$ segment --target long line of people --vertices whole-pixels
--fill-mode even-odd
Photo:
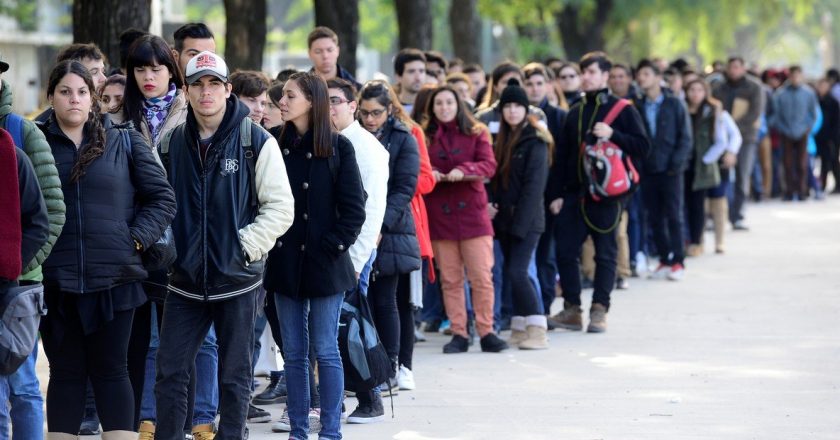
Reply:
[[[799,66],[758,76],[737,56],[704,78],[682,61],[642,60],[633,68],[594,51],[576,62],[553,59],[526,65],[502,62],[487,75],[481,65],[447,62],[440,53],[404,48],[394,58],[395,81],[372,80],[362,84],[338,64],[339,42],[333,30],[319,26],[308,35],[311,71],[283,70],[273,81],[260,71],[231,71],[216,50],[213,32],[200,22],[176,30],[173,48],[161,37],[128,30],[120,40],[125,52],[113,76],[104,75],[107,60],[93,44],[73,44],[60,53],[46,88],[50,107],[32,122],[11,113],[11,91],[5,79],[0,87],[0,180],[15,188],[0,193],[5,208],[0,216],[0,289],[43,283],[47,312],[39,328],[50,368],[46,418],[49,439],[65,440],[102,431],[102,439],[247,439],[247,424],[272,420],[263,405],[285,403],[285,411],[271,428],[300,440],[313,433],[330,440],[342,439],[341,423],[372,423],[385,419],[382,395],[415,389],[413,348],[428,332],[452,335],[443,353],[466,353],[477,336],[482,352],[547,349],[551,329],[605,333],[613,289],[627,289],[632,276],[679,281],[686,276],[686,259],[704,255],[703,231],[712,224],[715,254],[725,253],[725,226],[746,231],[745,202],[780,195],[786,200],[821,199],[832,175],[835,193],[840,191],[840,74],[831,69],[813,91]],[[347,389],[338,339],[345,292],[359,290],[371,305],[371,319],[390,363],[391,379],[371,388]],[[17,371],[0,379],[0,439],[13,423],[15,438],[42,439],[43,409],[35,369],[36,349]],[[271,372],[269,385],[257,392],[253,378],[262,332],[269,330],[283,357],[283,370]],[[177,256],[169,269],[148,271],[144,260],[169,227]],[[585,328],[581,294],[584,288],[594,289]],[[359,402],[351,413],[344,400],[352,394]],[[592,164],[612,160],[609,172]],[[555,299],[562,298],[559,312],[551,314]],[[814,172],[816,154],[820,159],[819,179]],[[611,184],[629,189],[608,193]],[[647,271],[649,257],[658,265]]]

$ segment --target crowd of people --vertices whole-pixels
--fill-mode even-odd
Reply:
[[[273,420],[263,405],[285,403],[284,412],[271,428],[300,440],[312,432],[327,440],[341,439],[342,423],[373,423],[384,419],[383,395],[415,389],[413,348],[428,332],[452,335],[443,353],[465,353],[477,341],[481,352],[548,349],[551,329],[605,333],[612,290],[629,288],[633,277],[678,281],[686,277],[686,259],[705,255],[704,230],[714,230],[714,253],[724,254],[726,229],[746,231],[745,204],[778,196],[787,201],[823,198],[829,186],[840,192],[840,73],[832,69],[811,88],[799,66],[756,72],[736,56],[705,74],[681,60],[644,59],[633,66],[612,62],[604,52],[592,52],[575,61],[503,62],[491,69],[407,47],[393,57],[394,77],[360,83],[338,63],[339,41],[333,30],[319,26],[308,35],[311,71],[283,70],[275,77],[226,65],[206,24],[190,23],[175,31],[173,46],[160,37],[131,29],[120,36],[121,58],[106,76],[108,61],[94,44],[72,44],[61,51],[47,81],[48,109],[31,121],[12,113],[11,78],[3,78],[0,93],[0,241],[0,290],[42,283],[47,311],[39,329],[50,371],[46,405],[47,439],[64,440],[101,432],[103,439],[247,439],[247,424]],[[369,304],[376,333],[390,361],[391,378],[372,388],[347,389],[339,345],[339,320],[347,291],[360,292]],[[0,437],[42,439],[43,402],[35,372],[37,346],[20,368],[0,378]],[[271,372],[268,386],[256,393],[254,377],[261,335],[267,330],[281,349],[284,370]],[[587,288],[594,289],[586,321],[580,293]],[[167,265],[155,248],[176,250]],[[344,401],[351,395],[359,402],[351,413]],[[552,315],[552,303],[562,296],[562,308]]]

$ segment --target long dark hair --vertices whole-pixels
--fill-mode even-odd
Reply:
[[[88,88],[91,99],[91,109],[84,127],[84,135],[89,141],[87,145],[83,146],[78,159],[71,171],[71,182],[77,182],[85,173],[87,166],[104,153],[105,147],[105,131],[102,123],[100,101],[94,85],[92,77],[86,67],[78,61],[72,60],[66,60],[57,64],[50,73],[47,90],[47,98],[52,97],[59,82],[68,74],[74,74],[82,78]]]
[[[714,119],[709,132],[710,139],[715,139],[717,124],[721,112],[723,111],[723,106],[721,102],[713,97],[711,93],[711,87],[703,78],[698,78],[689,82],[684,86],[686,105],[688,106],[688,89],[695,84],[701,85],[705,92],[704,100],[700,103],[696,114],[689,115],[692,117],[692,122],[696,124],[698,118],[702,116],[707,107],[711,109],[714,113]]]
[[[306,72],[299,72],[292,75],[286,83],[294,81],[299,87],[306,98],[311,104],[309,115],[309,129],[313,131],[313,149],[316,157],[326,158],[334,155],[333,142],[333,134],[330,115],[329,98],[326,82],[319,76],[314,73]],[[285,122],[279,138],[283,139],[287,129],[295,130],[295,125]]]
[[[407,113],[400,102],[398,97],[391,85],[384,81],[380,80],[371,80],[364,85],[359,93],[359,106],[362,100],[373,100],[375,101],[390,111],[390,115],[410,129],[412,127],[417,125]]]
[[[435,97],[443,92],[451,92],[455,98],[458,110],[455,119],[457,125],[460,132],[468,136],[473,136],[478,134],[487,127],[475,119],[453,87],[449,85],[443,85],[434,90],[429,97],[426,109],[426,113],[428,117],[424,126],[424,130],[428,139],[433,139],[437,130],[438,122],[433,111]]]
[[[547,131],[541,124],[539,118],[535,115],[527,114],[525,119],[516,126],[512,126],[502,117],[500,121],[500,128],[494,146],[494,152],[497,163],[497,172],[492,180],[492,184],[494,189],[498,188],[500,180],[503,188],[507,188],[509,183],[510,177],[511,159],[514,151],[521,138],[524,131],[529,125],[545,140],[548,151],[548,162],[546,166],[551,167],[553,152],[553,143],[550,135]]]
[[[153,35],[144,35],[134,42],[129,49],[126,70],[126,86],[123,103],[126,119],[133,122],[136,129],[140,130],[141,124],[145,122],[145,114],[143,107],[144,97],[137,82],[134,72],[134,68],[149,66],[165,66],[173,76],[169,79],[170,84],[175,84],[176,88],[181,89],[184,83],[182,74],[175,61],[168,44],[160,37]]]

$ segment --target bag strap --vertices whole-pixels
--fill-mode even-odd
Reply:
[[[607,114],[602,122],[605,124],[610,125],[616,120],[620,113],[623,109],[631,104],[629,100],[625,99],[619,99],[613,106]]]
[[[252,132],[253,121],[249,117],[245,117],[240,124],[240,144],[244,151],[244,155],[249,175],[249,184],[251,191],[251,206],[255,207],[259,205],[257,194],[256,181],[256,164],[257,156],[252,144],[253,139]]]
[[[5,128],[10,134],[14,143],[18,148],[22,149],[24,148],[23,125],[23,117],[15,113],[9,113],[5,120]]]

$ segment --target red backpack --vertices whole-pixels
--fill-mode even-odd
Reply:
[[[582,163],[583,177],[588,192],[594,201],[600,201],[620,198],[636,190],[639,183],[640,176],[632,162],[631,158],[615,143],[606,139],[598,139],[594,145],[587,145],[582,141],[580,155]],[[610,110],[602,122],[608,125],[612,124],[624,108],[632,105],[627,99],[619,99]]]

